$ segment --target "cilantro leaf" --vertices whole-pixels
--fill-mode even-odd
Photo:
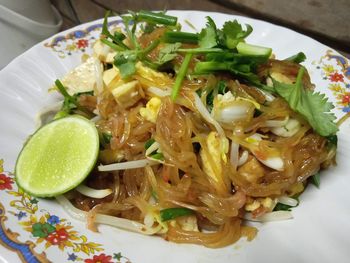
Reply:
[[[222,31],[224,35],[225,45],[230,49],[234,49],[237,45],[238,43],[243,41],[253,30],[251,26],[247,24],[246,23],[246,27],[247,29],[245,31],[243,30],[241,24],[239,24],[237,20],[233,20],[235,21],[227,21],[224,25],[222,29]]]
[[[133,75],[136,71],[135,61],[128,61],[128,62],[121,64],[117,66],[120,72],[122,79],[128,78],[129,77]]]
[[[134,51],[126,51],[122,52],[118,52],[116,56],[114,58],[114,64],[119,70],[122,78],[124,79],[131,76],[132,75],[136,72],[136,68],[135,66],[137,57],[137,53]]]
[[[202,48],[211,48],[217,46],[217,29],[215,23],[210,17],[206,17],[207,19],[207,21],[206,28],[202,29],[199,35],[199,47]]]
[[[292,109],[300,114],[305,117],[314,130],[322,136],[328,136],[336,133],[338,129],[334,121],[336,118],[334,114],[329,111],[334,108],[333,104],[328,101],[324,94],[318,92],[314,92],[310,90],[304,90],[302,83],[302,77],[305,71],[305,67],[301,67],[298,73],[297,79],[295,84],[289,84],[281,83],[273,79],[273,86],[276,92],[287,101]]]
[[[157,64],[161,65],[174,59],[177,55],[176,53],[179,48],[181,47],[181,43],[175,43],[173,44],[167,44],[160,50],[158,58],[156,62]]]

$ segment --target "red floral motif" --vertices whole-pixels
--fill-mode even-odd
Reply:
[[[114,262],[110,260],[112,260],[112,256],[109,256],[103,253],[99,255],[94,255],[92,259],[85,259],[84,262],[87,263],[112,263]]]
[[[329,78],[332,82],[343,82],[344,76],[342,74],[336,73],[334,73],[330,75]]]
[[[4,174],[0,174],[0,190],[6,190],[4,189],[11,190],[12,190],[12,184],[14,183],[12,179]]]
[[[88,40],[84,39],[79,39],[81,40],[78,40],[76,45],[77,45],[78,48],[83,48],[88,47]]]
[[[342,102],[346,104],[349,104],[350,102],[350,93],[345,93],[342,98]]]
[[[54,245],[58,245],[63,242],[67,240],[68,240],[69,236],[68,232],[63,228],[60,229],[50,234],[46,237],[46,240],[50,242],[50,243]]]

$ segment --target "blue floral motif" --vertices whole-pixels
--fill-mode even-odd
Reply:
[[[22,211],[21,211],[17,214],[15,214],[15,215],[18,219],[19,220],[23,219],[22,218],[27,216],[27,213]]]
[[[59,217],[55,215],[51,215],[47,221],[49,224],[54,225],[58,224],[60,221]]]
[[[71,261],[76,261],[77,257],[78,258],[76,254],[73,253],[71,254],[68,253],[68,259],[66,260]]]
[[[350,112],[350,107],[344,107],[343,106],[342,111],[346,113]]]

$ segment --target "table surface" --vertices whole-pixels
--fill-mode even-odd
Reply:
[[[141,0],[139,1],[131,0],[52,0],[50,1],[58,8],[64,19],[62,30],[72,27],[79,24],[97,19],[102,18],[107,10],[111,10],[118,14],[124,13],[128,10],[138,10],[142,9],[153,10],[179,9],[184,10],[200,10],[221,12],[246,16],[259,19],[290,28],[296,31],[309,36],[335,49],[350,59],[350,24],[348,18],[350,11],[350,0],[243,0],[183,0],[179,1],[163,0]]]

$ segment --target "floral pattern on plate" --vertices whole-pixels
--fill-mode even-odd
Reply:
[[[350,68],[349,61],[345,58],[341,56],[336,54],[330,49],[320,60],[317,64],[318,64],[317,69],[319,69],[324,80],[329,80],[328,87],[332,93],[336,100],[336,106],[344,112],[350,112]]]
[[[93,45],[100,34],[100,31],[102,27],[102,23],[98,23],[90,26],[84,29],[80,29],[70,32],[65,35],[58,35],[53,38],[48,42],[44,44],[44,46],[50,48],[57,53],[60,58],[64,58],[73,54],[84,54],[88,48],[92,48]],[[108,26],[111,28],[118,26],[121,22],[121,20],[114,21],[108,22]]]
[[[67,255],[66,261],[93,263],[109,263],[120,262],[127,263],[131,262],[128,257],[123,256],[121,252],[111,255],[102,252],[105,250],[101,244],[89,241],[87,235],[81,235],[67,219],[58,216],[39,208],[39,200],[26,193],[15,185],[14,174],[3,171],[3,160],[0,160],[0,191],[6,191],[7,194],[12,196],[9,206],[15,210],[6,211],[3,204],[0,201],[0,244],[1,244],[14,251],[19,255],[23,262],[45,262],[49,260],[44,252],[40,254],[36,253],[34,248],[40,244],[44,244],[44,251],[52,247],[61,251]],[[23,230],[29,232],[32,238],[23,243],[16,238],[21,235],[12,231],[6,227],[5,223],[11,216],[14,217]]]

